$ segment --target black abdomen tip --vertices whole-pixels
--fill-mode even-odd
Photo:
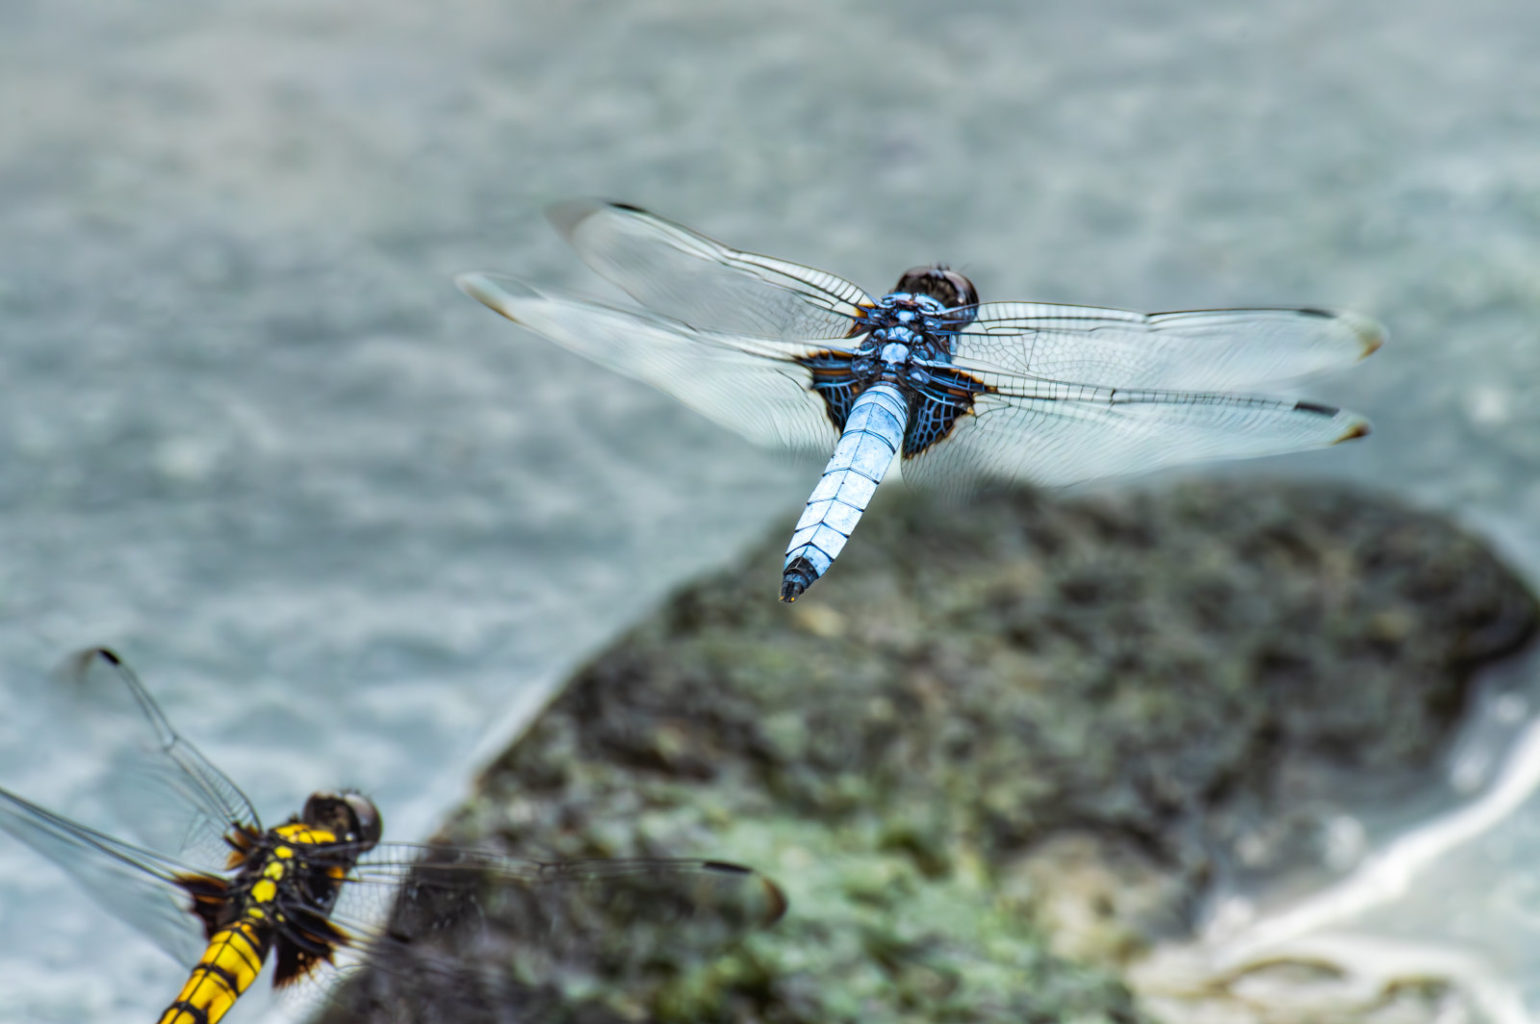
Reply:
[[[780,592],[780,600],[788,603],[793,602],[806,591],[820,575],[812,563],[804,556],[799,556],[783,570],[783,579]]]

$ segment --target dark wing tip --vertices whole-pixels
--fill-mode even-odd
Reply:
[[[781,887],[771,879],[752,868],[731,862],[711,860],[701,862],[703,868],[715,872],[755,879],[759,884],[766,902],[767,912],[762,923],[767,926],[780,920],[785,914],[789,905],[787,897]]]
[[[1333,445],[1366,436],[1371,433],[1370,425],[1365,419],[1332,406],[1302,400],[1294,403],[1293,408],[1297,411],[1309,413],[1333,419],[1340,417],[1346,418],[1348,422],[1343,432],[1329,442]]]
[[[1328,314],[1322,311],[1310,311],[1315,315],[1325,315],[1333,318],[1350,332],[1359,345],[1358,358],[1363,359],[1377,351],[1385,344],[1388,334],[1385,327],[1375,319],[1361,314],[1343,311]]]
[[[762,926],[769,926],[780,920],[785,914],[789,906],[789,902],[782,888],[773,880],[752,868],[731,862],[708,860],[702,862],[702,867],[710,871],[753,879],[759,883],[765,903],[766,912],[761,921]]]
[[[1377,351],[1384,345],[1388,337],[1388,333],[1382,324],[1368,317],[1354,316],[1350,322],[1350,326],[1358,337],[1362,345],[1362,350],[1360,358],[1365,358]]]
[[[522,300],[537,300],[545,297],[539,291],[517,279],[506,275],[478,271],[458,274],[454,279],[456,285],[462,292],[508,319],[519,322],[512,303]]]
[[[1367,421],[1360,420],[1353,423],[1334,443],[1340,443],[1367,436],[1371,433],[1371,428]]]
[[[1356,358],[1363,359],[1377,351],[1383,346],[1388,336],[1384,326],[1371,317],[1347,311],[1322,309],[1317,307],[1305,307],[1288,310],[1295,315],[1334,321],[1347,329],[1360,345]]]
[[[131,670],[113,649],[103,646],[98,646],[81,649],[68,654],[54,670],[56,677],[62,680],[81,682],[89,675],[99,658],[121,675],[131,674]]]
[[[755,874],[754,869],[731,862],[712,860],[702,861],[702,866],[708,870],[722,873],[744,875]]]
[[[767,926],[775,923],[783,918],[789,907],[789,902],[782,888],[773,881],[767,877],[761,877],[769,907],[769,912],[765,922]]]

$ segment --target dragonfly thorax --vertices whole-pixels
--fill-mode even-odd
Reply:
[[[901,340],[893,340],[883,344],[878,357],[884,368],[895,371],[901,368],[910,358],[912,342],[908,339]]]
[[[973,285],[962,275],[941,266],[913,268],[901,277],[894,291],[882,297],[865,314],[865,323],[870,332],[865,349],[879,358],[884,372],[898,374],[909,359],[950,362],[955,334],[974,320],[978,298]],[[907,349],[899,359],[895,344]]]
[[[871,340],[880,346],[889,342],[896,342],[922,351],[939,348],[943,352],[950,352],[949,334],[955,329],[946,307],[928,296],[905,293],[892,293],[879,300],[875,308],[867,312],[866,321],[871,330]]]

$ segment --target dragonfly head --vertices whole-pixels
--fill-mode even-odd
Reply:
[[[362,852],[375,846],[382,836],[382,819],[376,805],[363,794],[346,790],[341,795],[319,791],[308,798],[301,817],[303,823],[312,827],[328,830],[338,837],[339,841],[354,845]]]
[[[949,328],[958,329],[972,321],[979,299],[975,287],[967,277],[942,264],[912,268],[902,275],[894,291],[929,297],[939,302],[944,309],[959,311],[947,319]]]

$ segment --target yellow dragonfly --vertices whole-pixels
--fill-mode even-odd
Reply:
[[[785,913],[786,899],[772,880],[749,868],[716,860],[618,859],[543,862],[437,845],[382,842],[382,818],[375,804],[360,792],[316,792],[288,822],[266,829],[239,788],[174,729],[132,670],[111,650],[96,647],[74,657],[75,678],[91,688],[97,711],[116,704],[122,726],[141,740],[114,765],[113,803],[128,809],[137,844],[57,814],[0,787],[0,827],[72,875],[101,906],[136,928],[190,969],[187,980],[159,1018],[159,1024],[217,1024],[272,962],[272,984],[290,1013],[331,1009],[384,1021],[445,1020],[442,992],[468,1000],[532,1003],[541,972],[620,971],[663,943],[703,952],[719,950],[746,932],[772,924]],[[544,963],[508,963],[505,973],[468,968],[456,953],[485,939],[492,928],[532,937]],[[414,999],[413,991],[441,993]]]

